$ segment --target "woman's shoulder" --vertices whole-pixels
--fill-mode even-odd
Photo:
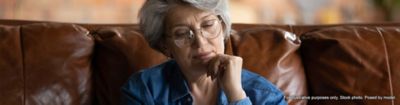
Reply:
[[[163,63],[149,68],[143,69],[138,72],[131,75],[125,83],[123,87],[125,88],[132,87],[145,87],[151,90],[158,89],[160,89],[157,87],[164,87],[164,85],[166,85],[165,79],[169,77],[166,77],[166,72],[170,72],[167,70],[171,70],[170,64],[174,62],[168,61],[167,61]]]
[[[143,69],[138,72],[133,74],[129,77],[128,81],[138,79],[142,81],[151,81],[155,82],[159,80],[163,80],[164,76],[164,73],[167,68],[168,70],[168,64],[169,66],[171,62],[170,61],[166,61],[168,62],[165,62],[155,66],[149,68]]]
[[[140,71],[131,75],[127,81],[121,88],[122,96],[122,100],[135,101],[139,101],[145,103],[152,103],[154,98],[153,96],[158,96],[161,94],[165,94],[163,93],[168,92],[168,86],[166,82],[165,81],[165,74],[166,70],[170,70],[168,66],[170,62],[166,62],[161,64],[160,64]],[[132,100],[134,96],[136,100]]]

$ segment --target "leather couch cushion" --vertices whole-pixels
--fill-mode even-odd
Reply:
[[[33,105],[67,105],[90,104],[91,100],[91,54],[93,49],[94,41],[87,30],[78,26],[69,24],[49,23],[44,23],[40,24],[25,25],[13,27],[1,26],[0,30],[0,41],[0,48],[1,52],[0,62],[1,86],[2,90],[0,96],[2,101],[1,104],[20,105],[26,104]],[[2,30],[9,30],[6,32]]]
[[[95,49],[93,66],[95,70],[93,74],[94,74],[95,98],[96,105],[118,105],[120,100],[119,98],[121,95],[121,87],[132,74],[142,69],[150,67],[161,63],[165,61],[166,57],[162,54],[152,49],[138,31],[138,28],[133,26],[119,27],[110,27],[104,26],[101,28],[92,27],[92,33],[95,37],[97,43]]]
[[[82,104],[89,104],[91,101],[90,94],[91,96],[91,58],[94,42],[92,38],[89,34],[88,30],[78,26],[70,24],[45,23],[41,24],[23,25],[21,31],[24,62],[25,96],[26,103],[33,104],[71,105]]]
[[[297,96],[307,96],[307,90],[304,71],[298,52],[301,43],[299,39],[295,34],[291,33],[290,27],[284,26],[251,25],[237,25],[233,28],[237,30],[237,34],[232,35],[232,48],[234,55],[241,56],[244,60],[243,66],[251,71],[255,72],[265,77],[283,91],[286,97]],[[297,104],[299,105],[306,104],[306,100],[294,100],[287,98],[288,103],[291,105]]]
[[[400,83],[397,81],[400,80],[400,75],[399,71],[400,67],[400,50],[398,47],[400,44],[400,32],[399,27],[379,27],[347,26],[335,27],[323,29],[308,33],[302,36],[303,43],[301,49],[303,60],[305,70],[306,68],[307,80],[309,87],[309,94],[312,96],[362,96],[364,100],[336,100],[308,101],[312,105],[331,105],[335,104],[346,105],[360,104],[375,105],[385,105],[400,104],[400,100],[369,100],[364,98],[364,96],[395,96],[396,98],[400,97],[400,91],[399,93]]]
[[[19,30],[20,30],[20,27],[16,26],[10,26],[0,25],[0,91],[0,104],[5,105],[23,105],[24,91],[24,80],[23,65],[21,43],[20,38],[21,38]]]

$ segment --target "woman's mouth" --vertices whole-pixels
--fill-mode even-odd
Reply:
[[[198,59],[203,61],[207,61],[208,60],[213,56],[213,52],[200,52],[202,53],[195,54],[193,57],[193,58]]]

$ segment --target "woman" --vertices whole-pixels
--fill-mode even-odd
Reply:
[[[229,37],[231,29],[231,25],[227,9],[227,0],[147,0],[140,11],[140,26],[144,33],[144,36],[151,46],[172,59],[162,64],[142,71],[131,76],[128,81],[122,88],[123,95],[122,100],[123,104],[133,105],[142,104],[148,105],[161,104],[190,104],[203,105],[226,104],[244,105],[257,104],[282,105],[286,104],[283,94],[269,82],[261,76],[243,69],[242,68],[242,58],[237,56],[228,55],[224,54],[224,41]]]

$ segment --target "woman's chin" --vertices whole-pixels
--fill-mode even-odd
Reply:
[[[211,58],[208,58],[204,59],[194,59],[194,62],[196,66],[202,66],[207,67],[208,66],[208,62],[212,59]]]
[[[209,61],[202,62],[204,61],[198,61],[200,62],[196,62],[196,64],[192,65],[193,70],[203,72],[207,72],[208,62]]]
[[[201,63],[206,66],[208,66],[208,64],[211,59],[212,58],[208,58],[208,59],[201,60]]]

